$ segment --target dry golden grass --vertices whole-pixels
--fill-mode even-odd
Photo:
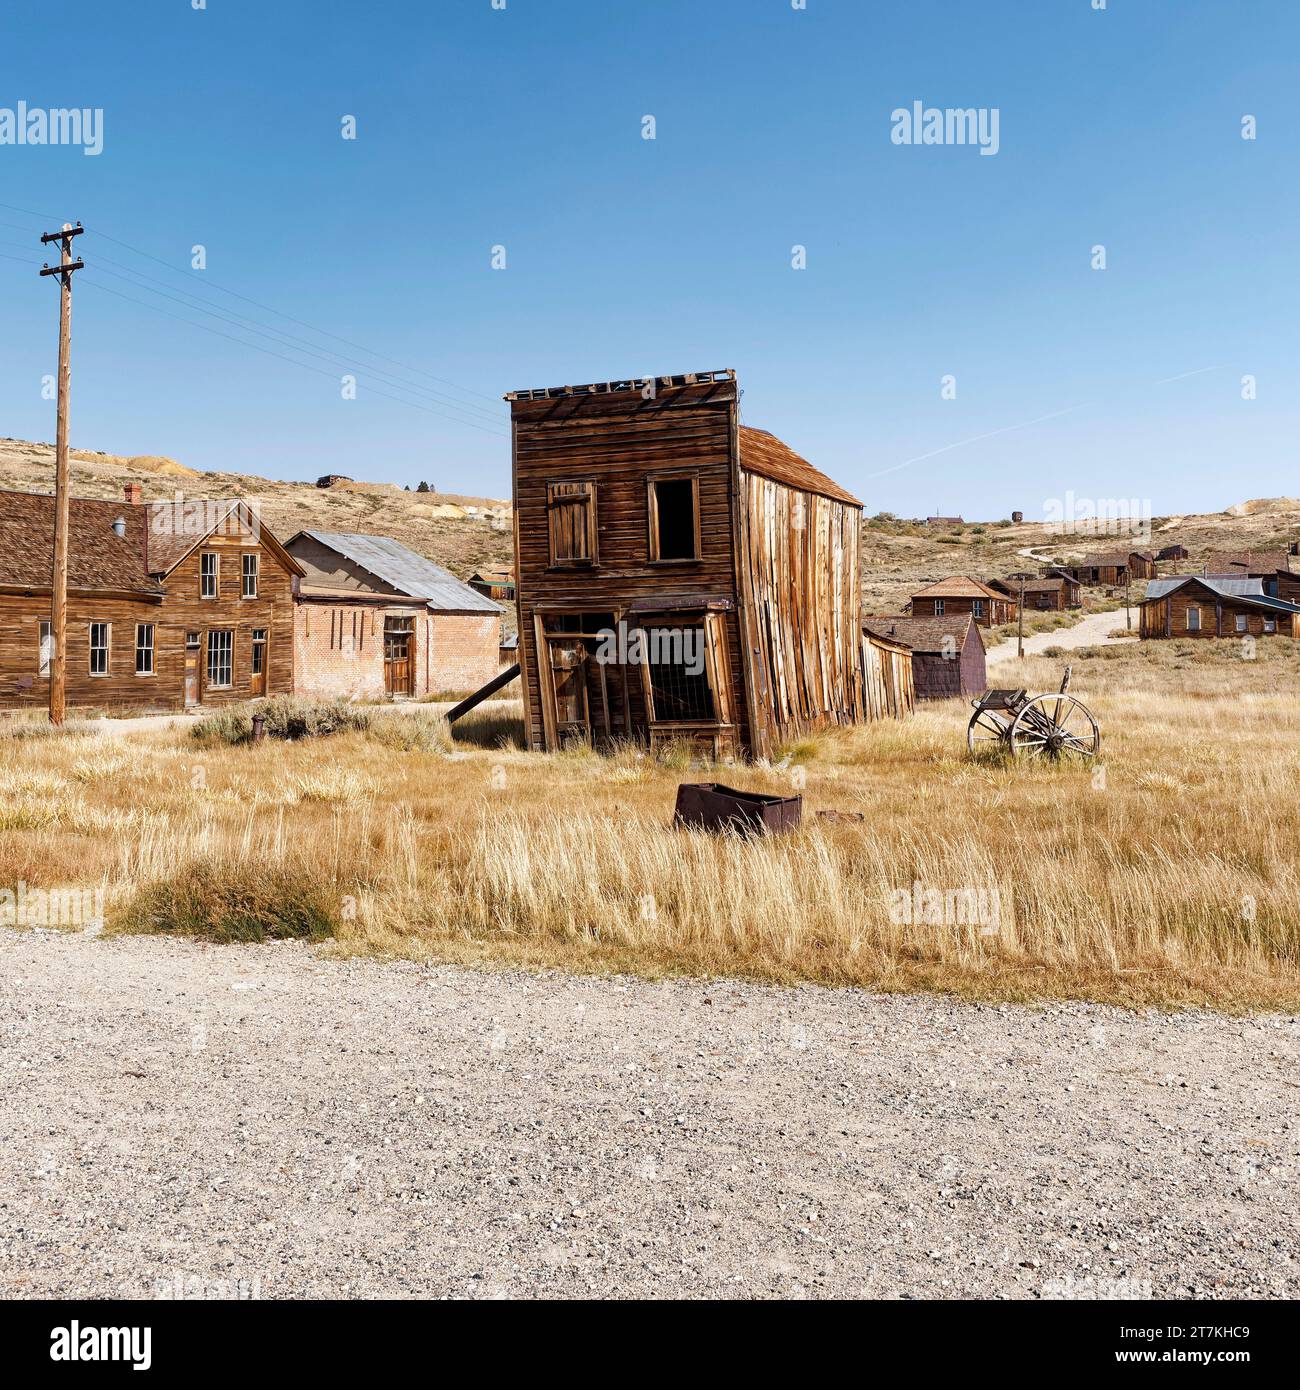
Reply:
[[[1090,772],[971,762],[964,753],[965,705],[930,706],[906,723],[883,723],[803,742],[785,769],[760,766],[688,771],[684,777],[777,791],[805,777],[805,827],[789,837],[748,841],[672,831],[669,825],[680,770],[628,748],[609,758],[582,751],[546,757],[499,745],[518,737],[517,708],[496,701],[461,723],[453,753],[408,750],[402,740],[366,732],[254,747],[199,747],[181,731],[5,740],[0,783],[0,885],[106,886],[112,918],[128,927],[222,933],[222,883],[251,921],[264,923],[283,899],[293,934],[315,934],[323,903],[333,904],[334,949],[592,971],[727,974],[888,990],[935,989],[991,1001],[1074,996],[1123,1004],[1295,1009],[1300,1003],[1297,779],[1300,775],[1300,648],[1282,639],[1260,643],[1257,661],[1242,661],[1237,643],[1153,643],[1072,654],[1075,687],[1103,724],[1104,788]],[[1001,908],[998,929],[892,921],[891,892],[918,883],[935,890],[997,889]],[[1030,657],[1021,670],[1001,669],[998,682],[1054,689],[1061,663]],[[862,812],[863,821],[818,819],[821,809]],[[376,721],[435,718],[423,711],[376,715]]]

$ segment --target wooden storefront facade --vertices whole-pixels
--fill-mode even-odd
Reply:
[[[688,743],[713,756],[765,756],[780,742],[805,731],[867,717],[859,628],[860,503],[770,434],[740,425],[734,371],[510,392],[519,646],[530,748],[555,749],[574,739]]]

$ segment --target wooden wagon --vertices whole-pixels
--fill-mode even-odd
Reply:
[[[1070,673],[1068,666],[1059,691],[1030,696],[1025,689],[990,689],[972,703],[974,712],[967,727],[968,750],[973,753],[985,748],[1000,747],[1017,757],[1072,761],[1095,758],[1100,751],[1101,737],[1097,721],[1082,701],[1068,693]]]

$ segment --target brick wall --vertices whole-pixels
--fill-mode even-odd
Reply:
[[[309,698],[384,699],[383,627],[386,613],[415,615],[411,652],[414,694],[417,698],[448,690],[475,690],[497,674],[500,633],[500,618],[491,614],[434,614],[407,607],[383,608],[365,604],[299,602],[295,617],[296,692]]]

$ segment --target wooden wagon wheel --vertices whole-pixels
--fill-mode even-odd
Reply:
[[[994,747],[1006,744],[1010,723],[992,711],[977,708],[969,721],[967,733],[968,751],[973,754]]]
[[[1047,693],[1033,696],[1018,714],[1010,729],[1009,744],[1016,757],[1085,760],[1096,756],[1100,752],[1101,738],[1097,722],[1085,705],[1074,696],[1062,693]]]

